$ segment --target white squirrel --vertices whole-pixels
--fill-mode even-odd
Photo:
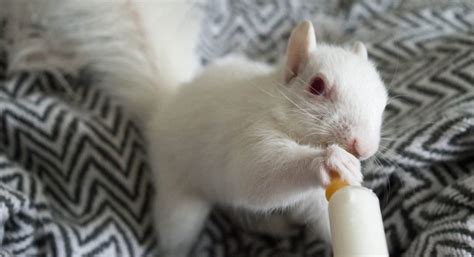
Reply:
[[[182,257],[187,255],[213,205],[229,206],[262,213],[289,208],[294,219],[308,222],[316,231],[329,240],[329,229],[324,189],[330,179],[330,172],[336,172],[351,185],[359,185],[362,181],[360,161],[373,155],[379,147],[382,116],[387,100],[387,92],[378,72],[368,59],[366,47],[358,41],[351,49],[317,43],[312,23],[305,21],[296,26],[290,36],[284,61],[280,65],[272,66],[238,57],[228,57],[214,63],[194,77],[195,63],[192,52],[197,32],[181,30],[166,23],[153,21],[153,15],[144,15],[154,10],[138,3],[130,6],[132,23],[142,29],[132,30],[146,40],[133,46],[145,51],[134,50],[130,45],[108,44],[102,40],[113,37],[100,37],[95,43],[87,34],[76,36],[71,29],[81,25],[73,24],[68,27],[60,22],[56,23],[62,36],[69,35],[71,40],[81,39],[85,46],[76,51],[108,74],[101,84],[112,93],[120,96],[143,123],[157,192],[154,202],[156,228],[162,253],[171,257]],[[93,26],[87,24],[97,33],[117,33],[118,24],[114,24],[114,30],[108,29],[107,25]],[[171,20],[190,18],[186,12],[170,13]],[[169,44],[173,32],[183,44]],[[119,36],[114,39],[132,42],[136,34],[124,39]],[[123,52],[112,51],[110,47],[118,45]],[[160,5],[161,15],[168,12]],[[65,19],[75,16],[64,15]],[[183,4],[187,1],[175,1]]]
[[[337,171],[340,177],[352,184],[360,184],[362,177],[359,158],[364,159],[374,154],[378,149],[383,111],[387,100],[386,90],[375,68],[367,59],[367,52],[363,44],[356,43],[352,51],[333,46],[317,45],[311,22],[303,22],[294,29],[289,40],[285,63],[277,68],[239,58],[229,58],[208,67],[196,78],[180,87],[158,108],[148,106],[154,110],[146,130],[150,145],[150,156],[155,164],[157,192],[156,201],[156,222],[162,245],[172,256],[184,256],[201,227],[212,205],[219,204],[263,212],[290,207],[313,225],[328,239],[326,202],[323,189],[329,183],[330,171]]]

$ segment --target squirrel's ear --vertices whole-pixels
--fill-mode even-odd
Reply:
[[[301,68],[307,61],[310,53],[315,50],[316,46],[316,37],[314,31],[313,24],[309,21],[304,21],[296,26],[293,30],[289,39],[286,56],[287,59],[285,75],[285,81],[287,82],[297,75]]]
[[[353,52],[366,60],[368,59],[368,54],[367,50],[365,46],[362,42],[358,41],[357,41],[353,44],[352,48],[352,52]]]

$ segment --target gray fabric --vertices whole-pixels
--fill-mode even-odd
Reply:
[[[363,163],[367,186],[374,188],[380,197],[391,256],[473,256],[474,249],[474,10],[467,1],[441,1],[439,6],[430,1],[340,1],[336,2],[300,0],[249,1],[212,0],[208,7],[199,51],[205,63],[230,52],[240,52],[259,60],[276,61],[285,48],[285,40],[294,24],[305,17],[314,21],[319,38],[332,42],[347,42],[357,39],[367,43],[370,57],[377,65],[390,89],[391,101],[386,111],[383,147],[377,160]],[[5,74],[9,65],[8,52],[0,46],[0,256],[149,256],[156,250],[156,240],[152,230],[149,203],[152,192],[143,139],[140,130],[118,103],[93,87],[94,79],[90,72],[81,69],[76,77],[66,77],[67,89],[61,75],[35,70]],[[303,229],[292,237],[277,239],[243,230],[222,210],[214,210],[196,246],[194,256],[330,256],[330,247],[318,240],[317,235]],[[65,90],[77,96],[73,100]],[[47,29],[30,25],[35,30]],[[0,44],[4,38],[0,29]]]

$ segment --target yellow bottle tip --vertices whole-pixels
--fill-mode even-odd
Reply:
[[[332,178],[330,183],[327,187],[325,193],[326,199],[329,201],[334,193],[338,191],[340,189],[349,185],[347,182],[338,177],[334,177],[336,178]]]

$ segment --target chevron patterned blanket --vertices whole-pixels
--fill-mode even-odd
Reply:
[[[393,0],[319,1],[299,0],[250,1],[210,0],[199,51],[205,63],[230,52],[240,52],[259,60],[274,62],[283,50],[291,28],[300,19],[311,19],[316,25],[319,35],[329,42],[346,42],[356,39],[367,42],[371,59],[377,64],[390,90],[391,100],[386,112],[383,146],[377,157],[364,163],[366,185],[374,189],[380,197],[386,233],[391,256],[474,256],[474,8],[471,1],[413,1]],[[9,69],[17,60],[9,56],[7,20],[0,16],[0,256],[153,256],[158,246],[151,225],[150,199],[153,193],[142,133],[119,103],[94,87],[94,73],[82,68],[73,77],[31,67],[13,72]],[[304,229],[289,238],[279,239],[253,233],[239,227],[225,211],[216,209],[211,215],[194,249],[194,256],[331,256],[330,247],[318,240],[317,236]],[[30,31],[32,36],[40,26],[24,23],[21,28]]]

